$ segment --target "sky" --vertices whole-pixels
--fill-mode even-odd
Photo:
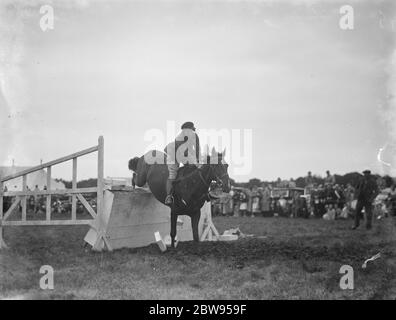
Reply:
[[[396,175],[396,115],[394,98],[396,61],[395,45],[396,23],[395,6],[392,1],[348,1],[354,10],[354,30],[342,30],[339,25],[342,1],[191,1],[14,1],[0,0],[0,165],[10,165],[13,158],[16,165],[36,165],[96,145],[98,136],[103,135],[105,143],[105,175],[115,177],[131,176],[126,164],[130,158],[142,155],[150,144],[146,135],[154,130],[163,132],[167,138],[157,145],[162,149],[172,136],[166,130],[170,123],[176,132],[184,121],[193,121],[199,130],[251,131],[251,152],[246,151],[247,170],[236,170],[239,165],[232,158],[233,145],[227,150],[230,176],[239,182],[254,178],[269,180],[304,176],[308,170],[323,176],[326,170],[341,174],[368,168],[377,173]],[[54,11],[54,28],[44,31],[40,27],[40,6],[50,4]],[[89,156],[79,164],[79,180],[96,176],[95,156]],[[55,176],[71,180],[71,165],[52,169]]]

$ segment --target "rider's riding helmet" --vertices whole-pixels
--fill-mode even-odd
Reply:
[[[194,122],[185,122],[181,127],[181,129],[191,129],[195,131],[196,129],[193,123]]]

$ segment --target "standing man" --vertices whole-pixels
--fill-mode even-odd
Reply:
[[[308,175],[305,178],[305,189],[307,194],[311,194],[314,188],[314,179],[312,175],[311,171],[308,171]]]
[[[313,188],[314,180],[312,174],[312,172],[310,171],[308,171],[308,175],[305,178],[305,184],[307,188]]]
[[[325,181],[325,185],[329,185],[332,186],[336,183],[335,178],[335,176],[331,174],[329,170],[327,170],[326,173]]]
[[[181,163],[183,164],[198,165],[200,157],[200,147],[199,138],[195,131],[196,129],[192,122],[185,122],[181,127],[181,131],[174,141],[169,143],[164,150],[167,155],[167,163],[169,174],[166,186],[167,196],[165,200],[165,205],[172,205],[173,201],[172,190],[173,186],[173,182],[175,181],[180,164]]]
[[[261,206],[261,212],[263,216],[269,212],[270,210],[270,202],[271,192],[268,185],[266,185],[263,190],[262,193],[260,208]]]
[[[368,170],[363,171],[364,176],[360,180],[357,186],[355,196],[357,200],[356,210],[355,215],[355,221],[354,225],[351,230],[353,230],[359,227],[361,213],[363,208],[364,208],[366,215],[366,229],[371,229],[372,225],[372,203],[377,195],[378,193],[378,188],[377,184],[375,180],[371,175],[371,171]]]
[[[39,198],[37,194],[34,194],[34,213],[36,214],[40,211]],[[35,187],[34,191],[37,192],[41,190],[39,188],[38,185],[35,185]]]

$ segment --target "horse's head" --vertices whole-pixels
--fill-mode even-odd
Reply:
[[[210,167],[211,171],[211,178],[217,182],[221,187],[223,191],[228,193],[230,190],[230,184],[228,172],[228,165],[225,161],[224,159],[225,153],[225,149],[224,151],[220,153],[215,151],[215,149],[212,149],[212,152],[210,156],[207,156],[207,162]]]

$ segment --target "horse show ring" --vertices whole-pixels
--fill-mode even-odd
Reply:
[[[28,299],[40,293],[43,298],[75,297],[79,299],[170,299],[272,299],[276,298],[337,299],[354,298],[358,299],[395,298],[395,224],[394,218],[378,220],[371,234],[366,234],[364,230],[349,231],[349,220],[327,221],[320,219],[307,219],[231,217],[214,216],[212,221],[209,201],[202,207],[199,227],[200,243],[193,243],[189,216],[179,216],[177,225],[180,244],[176,250],[170,250],[164,255],[156,244],[155,232],[159,232],[163,236],[168,235],[170,230],[170,209],[155,199],[152,193],[143,188],[135,189],[131,187],[106,185],[103,172],[104,152],[104,139],[99,136],[98,145],[0,179],[0,249],[7,248],[2,232],[11,226],[7,232],[10,250],[0,250],[0,282],[4,291],[0,293],[0,297],[14,297],[17,293]],[[98,152],[98,181],[96,187],[77,188],[77,158],[92,152]],[[51,190],[51,167],[66,161],[73,161],[72,189]],[[68,195],[72,197],[71,219],[52,219],[58,216],[51,212],[51,196]],[[44,265],[53,266],[56,271],[56,291],[45,292],[37,288],[40,268]],[[27,197],[36,196],[46,197],[47,203],[44,219],[40,220],[27,219]],[[46,168],[48,190],[36,191],[26,190],[27,174]],[[341,276],[339,272],[341,265],[350,265],[355,269],[356,285],[354,290],[344,291],[339,286]],[[204,240],[223,240],[223,235],[218,234],[214,222],[220,231],[228,231],[237,226],[245,233],[254,236],[228,242],[218,241],[210,242]],[[22,177],[23,191],[3,191],[4,181]],[[84,197],[84,193],[96,193],[97,205],[95,210]],[[381,251],[381,258],[369,263],[366,269],[361,268],[363,261]],[[3,213],[3,197],[16,197],[7,211]],[[85,207],[88,214],[77,216],[77,199]],[[34,227],[26,232],[20,226],[43,226],[41,232]],[[80,242],[83,238],[94,250],[84,248]],[[103,251],[98,256],[90,251]],[[15,218],[15,210],[21,215]]]

